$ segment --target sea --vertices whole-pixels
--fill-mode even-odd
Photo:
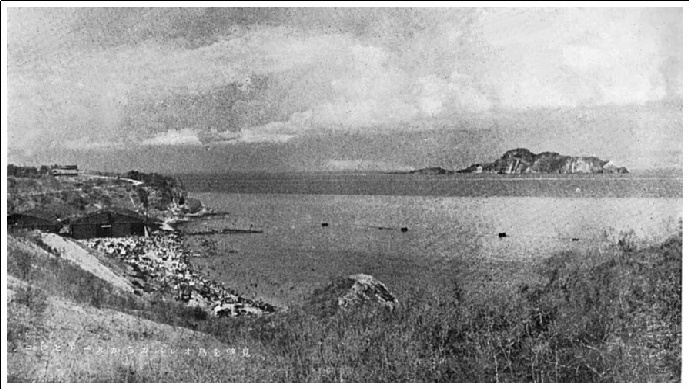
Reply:
[[[306,294],[326,278],[365,272],[399,287],[412,281],[423,284],[449,280],[461,273],[464,278],[491,278],[491,269],[503,269],[502,277],[509,277],[510,269],[524,269],[524,264],[534,264],[559,252],[597,250],[626,238],[642,245],[660,242],[679,230],[682,216],[682,177],[678,175],[471,175],[433,175],[365,173],[234,173],[179,175],[190,195],[221,215],[192,221],[184,227],[187,231],[246,229],[262,233],[222,235],[214,237],[229,254],[218,256],[215,263],[222,269],[225,279],[252,278],[252,284],[295,285]],[[279,300],[280,292],[271,292]]]

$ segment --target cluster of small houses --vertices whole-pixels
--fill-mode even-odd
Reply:
[[[128,209],[108,208],[64,220],[60,220],[48,213],[38,210],[34,210],[8,215],[8,232],[29,231],[36,230],[58,234],[75,239],[84,240],[87,245],[118,257],[132,267],[137,273],[137,277],[147,283],[160,282],[172,288],[176,294],[175,298],[190,304],[194,303],[209,308],[218,316],[234,316],[248,314],[257,314],[274,312],[276,308],[267,304],[244,299],[231,290],[227,290],[219,284],[202,276],[192,268],[188,260],[189,253],[183,249],[178,232],[166,230],[162,221],[144,216]]]
[[[7,167],[7,173],[8,177],[31,177],[39,175],[68,176],[75,176],[79,174],[78,165],[52,165],[50,166],[44,165],[39,168],[31,166],[16,166],[10,163]]]

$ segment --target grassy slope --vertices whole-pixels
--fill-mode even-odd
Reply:
[[[80,305],[64,299],[48,296],[45,291],[18,284],[8,306],[10,343],[8,353],[8,381],[77,382],[159,381],[201,381],[221,379],[232,379],[238,373],[231,368],[218,377],[219,365],[225,365],[228,359],[235,359],[235,367],[244,362],[236,355],[232,357],[225,353],[227,347],[210,336],[186,329],[157,323],[109,309],[98,309],[89,305]],[[193,355],[197,355],[201,347],[210,352],[214,349],[223,350],[222,362],[219,357],[194,358],[183,354],[187,347],[193,348]],[[176,355],[171,354],[173,346],[177,351]],[[148,347],[148,353],[142,353]]]
[[[264,350],[250,343],[243,342],[223,343],[213,336],[193,330],[208,319],[205,311],[187,307],[164,299],[160,296],[139,297],[124,292],[81,268],[46,251],[32,242],[39,240],[28,235],[20,238],[8,236],[8,381],[29,382],[104,382],[141,381],[198,382],[260,380],[263,374],[257,366],[264,366]],[[248,348],[251,358],[242,355],[243,348]],[[228,352],[230,348],[235,348],[235,355]],[[149,353],[142,353],[143,348],[149,348]],[[37,349],[43,343],[45,350]],[[190,355],[185,354],[188,347]]]
[[[450,296],[420,289],[393,312],[363,309],[353,313],[324,316],[293,309],[288,314],[262,318],[214,319],[198,311],[153,297],[147,300],[115,293],[113,287],[50,254],[9,248],[8,273],[31,284],[16,294],[20,297],[8,306],[8,340],[14,348],[35,336],[51,339],[73,339],[77,327],[86,343],[142,346],[150,343],[171,345],[192,344],[192,348],[215,345],[248,347],[254,358],[228,361],[179,356],[127,364],[115,358],[91,358],[87,364],[55,353],[35,356],[21,349],[8,355],[8,373],[12,380],[27,381],[216,381],[336,381],[566,382],[636,382],[679,381],[681,364],[681,267],[682,233],[659,246],[637,249],[626,243],[602,253],[556,255],[538,266],[533,284],[517,286],[509,293],[474,295],[458,286]],[[189,338],[178,337],[179,329],[146,321],[142,326],[143,319],[196,330]],[[77,310],[63,309],[78,304]],[[56,319],[47,319],[60,310]]]
[[[46,176],[38,178],[8,178],[8,212],[20,212],[38,207],[63,218],[81,214],[98,209],[98,207],[107,207],[111,206],[127,208],[136,208],[141,202],[133,185],[129,182],[104,179],[92,179],[81,177],[59,178]]]

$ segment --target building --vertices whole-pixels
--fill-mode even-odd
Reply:
[[[9,176],[23,178],[31,177],[35,177],[39,175],[39,170],[35,167],[30,167],[16,166],[12,164],[7,164],[7,174],[9,178]]]
[[[70,224],[71,236],[76,239],[83,239],[107,237],[144,236],[148,233],[146,230],[156,226],[160,221],[156,219],[148,218],[134,211],[125,209],[111,208],[96,211],[80,217],[70,220]]]
[[[59,232],[62,226],[58,219],[52,215],[46,212],[38,210],[30,210],[25,212],[9,214],[7,218],[7,224],[9,232],[32,230],[37,230],[55,233]]]
[[[61,166],[53,165],[53,166],[51,170],[52,175],[57,176],[65,175],[66,176],[74,176],[78,175],[78,170],[77,165],[65,165]]]

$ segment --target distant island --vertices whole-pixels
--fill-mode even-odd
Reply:
[[[618,167],[608,160],[602,160],[596,157],[574,157],[552,152],[545,152],[536,154],[525,148],[517,148],[506,152],[503,156],[491,163],[475,164],[458,171],[447,170],[440,167],[428,167],[409,172],[411,174],[430,174],[430,175],[464,173],[520,174],[605,174],[625,174],[630,173],[626,167]]]

